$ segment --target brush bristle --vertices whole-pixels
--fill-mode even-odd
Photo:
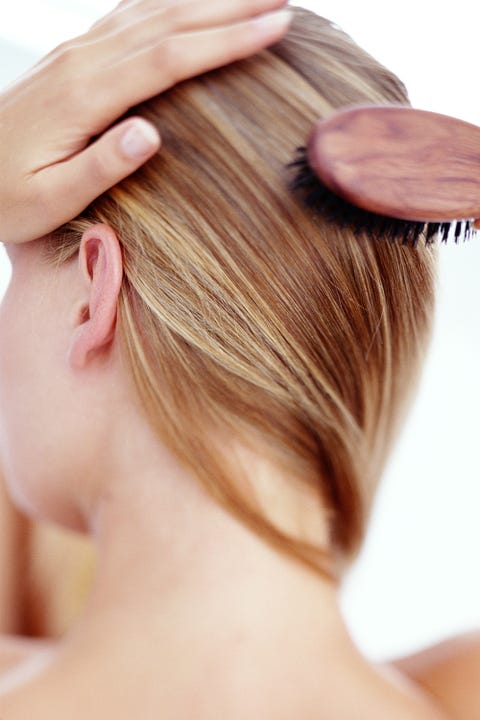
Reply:
[[[313,171],[308,161],[307,147],[298,147],[296,159],[286,167],[295,169],[295,175],[289,184],[290,190],[300,195],[308,208],[342,229],[350,229],[356,236],[365,233],[380,240],[387,240],[393,243],[397,242],[415,247],[421,239],[429,246],[437,240],[445,242],[452,237],[457,244],[461,238],[468,239],[475,233],[472,220],[462,220],[440,223],[430,223],[401,220],[366,211],[351,204],[326,187]]]

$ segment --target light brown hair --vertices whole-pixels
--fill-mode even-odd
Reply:
[[[81,216],[51,236],[50,251],[60,263],[77,251],[82,231],[93,222],[106,222],[116,229],[122,244],[125,268],[118,323],[141,398],[163,442],[177,455],[219,503],[273,545],[322,573],[331,572],[330,556],[352,559],[361,544],[373,494],[420,365],[429,335],[433,305],[434,255],[430,248],[401,247],[364,236],[359,237],[314,217],[289,190],[287,164],[293,160],[296,148],[305,144],[314,122],[343,106],[356,103],[409,103],[403,84],[329,21],[297,7],[292,28],[284,40],[256,56],[183,83],[133,110],[158,125],[163,139],[161,151],[144,168],[99,198]],[[238,482],[217,439],[230,436],[261,439],[268,454],[329,510],[331,541],[326,548],[290,535],[272,523]]]

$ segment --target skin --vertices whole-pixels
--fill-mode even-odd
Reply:
[[[170,88],[178,82],[256,53],[281,38],[288,30],[289,18],[284,12],[270,14],[286,5],[285,0],[125,0],[86,33],[58,47],[18,81],[0,94],[0,124],[2,128],[0,159],[4,181],[0,193],[1,241],[8,243],[28,242],[46,234],[78,214],[96,197],[135,170],[157,151],[161,140],[155,128],[138,116],[118,123],[118,118],[131,107]],[[137,141],[144,134],[144,148],[134,147],[130,130]]]
[[[0,309],[0,446],[8,488],[17,505],[31,516],[91,534],[97,548],[98,570],[86,611],[62,641],[41,646],[3,678],[0,689],[2,717],[15,720],[35,711],[35,717],[130,717],[142,697],[142,715],[154,718],[160,707],[166,717],[230,717],[319,718],[377,717],[435,720],[442,717],[429,699],[399,676],[387,678],[360,655],[348,636],[338,605],[336,585],[320,579],[270,548],[215,504],[161,443],[152,430],[138,400],[122,351],[115,318],[123,270],[119,239],[108,225],[94,225],[84,234],[78,257],[58,269],[43,262],[43,240],[7,248],[12,265],[12,278]],[[262,452],[247,451],[232,440],[231,451],[268,498],[285,480],[276,467],[267,465]],[[292,512],[290,495],[281,492],[274,510],[279,521],[285,523]],[[301,527],[308,524],[307,504],[299,504],[294,521]],[[315,532],[327,536],[326,520]],[[349,695],[340,692],[341,685],[350,687]]]
[[[394,664],[397,670],[410,678],[432,696],[444,709],[447,716],[453,720],[474,720],[480,716],[480,694],[478,690],[478,671],[480,667],[480,632],[471,632],[458,637],[448,639],[434,646],[421,651],[412,656],[400,659]]]
[[[98,569],[84,613],[60,641],[35,641],[7,636],[0,646],[0,713],[2,720],[125,717],[140,713],[142,717],[206,718],[286,718],[441,720],[448,717],[426,683],[424,691],[406,678],[412,668],[375,667],[359,654],[347,632],[338,605],[338,588],[273,550],[213,503],[152,431],[135,392],[130,372],[122,355],[116,312],[123,271],[119,239],[111,227],[95,224],[84,234],[78,256],[59,269],[44,263],[44,235],[85,207],[91,199],[131,172],[159,148],[157,135],[143,154],[128,158],[120,142],[124,132],[141,121],[131,119],[104,132],[127,108],[183,79],[258,51],[283,35],[287,27],[259,27],[250,17],[282,6],[285,2],[124,2],[89,32],[55,51],[14,87],[0,95],[1,159],[4,181],[0,193],[2,231],[12,265],[12,279],[0,309],[0,449],[8,494],[25,516],[89,534],[96,546]],[[313,527],[307,499],[292,503],[288,479],[266,461],[261,447],[247,450],[232,437],[229,451],[267,499],[276,496],[273,519],[323,541],[328,529],[321,514]],[[13,548],[23,532],[16,519],[4,509]],[[112,81],[121,71],[124,81],[118,90]],[[13,628],[18,621],[13,614],[5,624]],[[35,135],[30,130],[32,117],[38,118]],[[3,606],[14,608],[6,592]],[[17,569],[9,569],[14,588]]]
[[[64,634],[80,614],[88,595],[95,569],[95,557],[92,545],[87,536],[70,532],[58,526],[35,522],[15,509],[7,495],[3,487],[0,503],[0,547],[3,561],[0,566],[0,648],[2,635],[42,638],[57,638]],[[2,660],[0,649],[0,665]]]
[[[24,607],[17,600],[21,597],[22,583],[21,571],[23,563],[20,561],[18,549],[25,547],[25,538],[27,530],[27,522],[15,509],[10,501],[4,484],[0,482],[0,602],[0,633],[7,634],[20,633],[22,629]]]

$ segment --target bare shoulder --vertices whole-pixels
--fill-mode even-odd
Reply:
[[[13,633],[21,631],[23,618],[23,591],[24,575],[23,571],[26,566],[26,557],[28,542],[28,534],[29,522],[14,507],[7,493],[0,467],[0,639],[2,633]]]
[[[26,662],[28,662],[37,657],[40,653],[44,654],[46,650],[52,649],[53,645],[50,641],[39,640],[8,635],[0,635],[0,679],[10,672]]]
[[[449,639],[415,654],[398,660],[393,663],[395,667],[427,691],[440,703],[451,720],[478,720],[480,716],[480,630]]]
[[[51,692],[45,692],[42,681],[42,673],[48,670],[57,651],[57,643],[55,642],[16,637],[8,637],[2,636],[0,640],[0,719],[5,720],[24,720],[31,717],[35,717],[39,720],[68,717],[68,713],[52,714],[52,701],[56,696]]]

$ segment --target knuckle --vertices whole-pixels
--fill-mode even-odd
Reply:
[[[78,62],[76,47],[70,42],[66,42],[57,46],[51,53],[51,58],[56,67],[67,71],[68,73]]]
[[[88,169],[88,174],[91,184],[97,188],[105,185],[111,176],[112,159],[107,158],[104,153],[96,152],[91,156]]]
[[[163,23],[166,27],[167,31],[173,30],[177,28],[181,23],[184,16],[185,12],[182,8],[182,5],[172,4],[167,6],[162,9],[162,19]]]
[[[102,37],[107,37],[108,35],[115,34],[120,32],[129,26],[129,24],[133,22],[132,17],[127,7],[118,13],[114,12],[103,18],[98,26],[98,30]]]
[[[89,33],[97,33],[97,35],[103,34],[104,35],[115,32],[119,26],[119,22],[116,16],[107,16],[95,22],[89,29]]]
[[[182,59],[177,42],[176,43],[174,38],[168,37],[161,42],[155,49],[154,54],[154,62],[156,66],[160,66],[163,74],[167,81],[174,84],[180,77],[181,73]]]
[[[53,48],[52,51],[45,57],[52,57],[50,58],[60,59],[68,49],[69,45],[68,42],[63,42]]]
[[[43,57],[39,64],[41,67],[46,68],[50,71],[54,71],[60,76],[66,64],[67,47],[67,43],[63,43],[55,47]]]

